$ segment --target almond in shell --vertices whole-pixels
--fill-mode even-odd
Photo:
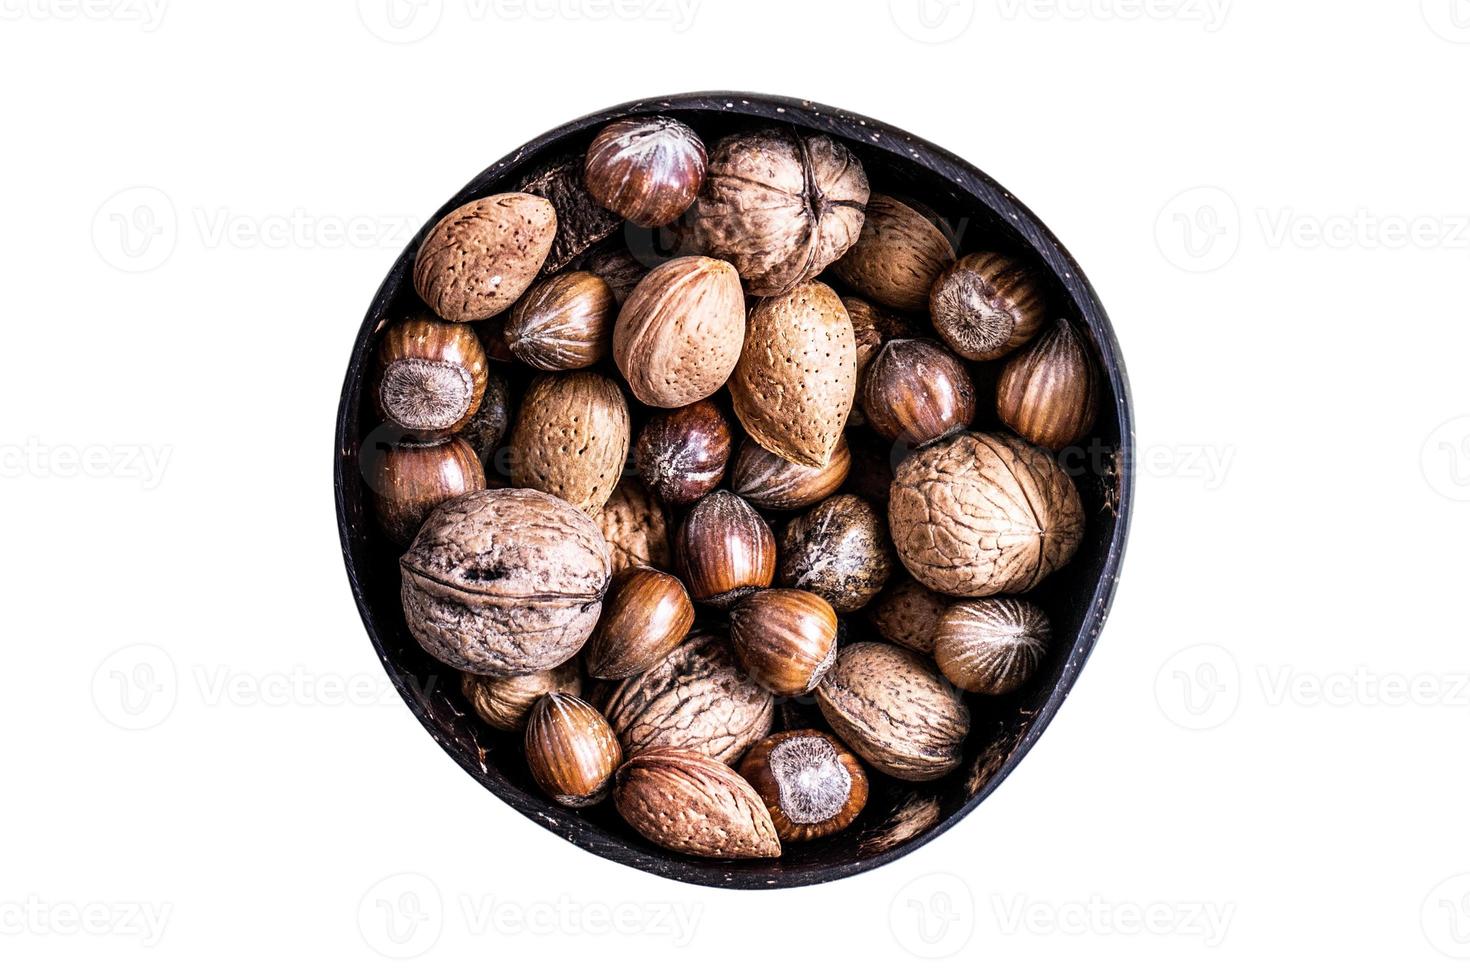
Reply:
[[[656,844],[684,854],[713,858],[773,858],[781,855],[781,844],[766,805],[753,788],[730,767],[693,751],[667,748],[645,751],[629,759],[616,774],[614,800],[619,814],[641,835]]]

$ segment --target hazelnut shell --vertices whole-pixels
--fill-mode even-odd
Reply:
[[[652,668],[683,641],[694,621],[694,608],[682,583],[670,574],[646,567],[632,567],[614,575],[605,600],[601,619],[586,650],[586,664],[590,676],[607,679],[621,679]]]
[[[395,543],[406,546],[435,507],[449,499],[485,488],[485,474],[479,459],[468,442],[458,437],[432,444],[403,443],[384,447],[373,459],[369,482],[373,492],[374,511],[380,525]]]
[[[956,353],[969,360],[995,360],[1020,347],[1039,331],[1044,321],[1046,307],[1039,280],[1027,265],[1009,257],[995,253],[976,253],[962,257],[935,281],[931,290],[929,307],[932,323],[939,334]]]
[[[710,400],[706,399],[674,410],[654,414],[641,431],[634,448],[634,462],[646,485],[670,506],[687,506],[715,489],[724,477],[733,439],[731,428],[723,413]]]
[[[847,441],[844,437],[839,440],[826,464],[819,466],[809,466],[789,461],[768,451],[753,440],[748,439],[743,442],[732,467],[732,489],[757,506],[772,510],[795,510],[819,502],[837,491],[849,474],[852,458]]]
[[[826,600],[813,593],[797,589],[768,589],[750,594],[730,611],[730,639],[737,658],[751,678],[774,694],[791,697],[809,693],[820,681],[832,664],[837,652],[838,625],[835,611]]]
[[[610,351],[614,306],[613,292],[602,279],[588,272],[574,271],[555,275],[531,287],[512,308],[505,326],[504,336],[509,349],[517,360],[539,370],[558,371],[592,367]]]
[[[576,808],[591,806],[606,798],[615,772],[622,761],[621,747],[605,719],[589,704],[572,694],[554,691],[541,696],[532,708],[526,721],[524,749],[528,767],[535,781],[548,796],[561,805]]]
[[[378,339],[378,353],[374,392],[379,412],[384,421],[413,439],[436,440],[460,430],[478,409],[484,396],[489,368],[486,356],[474,330],[461,324],[449,323],[427,315],[405,317],[385,330]]]
[[[1098,373],[1082,334],[1068,320],[1058,320],[1056,325],[1044,332],[1028,347],[1018,352],[1002,369],[998,380],[996,398],[997,413],[1002,423],[1033,443],[1056,451],[1080,441],[1095,425],[1098,408]]]
[[[541,696],[552,691],[559,691],[578,696],[582,694],[581,674],[575,661],[568,661],[550,670],[499,678],[467,673],[462,675],[462,692],[479,718],[494,729],[507,732],[522,730],[532,707]]]
[[[882,438],[908,446],[924,445],[970,426],[976,414],[976,391],[963,362],[940,344],[924,339],[898,339],[887,342],[871,362],[865,375],[862,396],[863,412],[868,425]]]
[[[686,515],[675,541],[676,567],[695,600],[726,608],[750,592],[769,586],[774,578],[776,562],[776,547],[773,533],[766,523],[743,498],[722,489],[703,497]]]
[[[593,139],[586,156],[584,178],[588,190],[599,203],[637,225],[646,228],[663,226],[677,220],[695,200],[705,175],[707,159],[704,145],[692,129],[673,118],[655,116],[614,121],[600,131]]]
[[[738,769],[767,805],[774,826],[782,842],[802,842],[837,833],[851,824],[865,806],[868,796],[868,779],[857,758],[832,736],[810,728],[773,734],[757,743],[747,752]]]

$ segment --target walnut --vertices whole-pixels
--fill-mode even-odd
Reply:
[[[698,252],[727,260],[735,266],[751,294],[774,296],[820,274],[858,239],[869,197],[868,182],[861,163],[845,146],[821,134],[801,134],[793,130],[772,129],[728,137],[717,143],[709,163],[706,179],[694,207],[692,242]]]
[[[917,452],[899,466],[890,496],[889,520],[893,543],[902,562],[920,583],[939,592],[966,597],[1025,592],[1072,558],[1081,540],[1084,520],[1079,495],[1071,479],[1050,456],[1011,435],[965,433]]]
[[[476,491],[446,502],[431,514],[401,562],[403,612],[412,635],[429,654],[457,669],[498,677],[546,670],[571,659],[589,636],[597,622],[611,573],[608,546],[595,523],[572,505],[537,490],[501,489]]]

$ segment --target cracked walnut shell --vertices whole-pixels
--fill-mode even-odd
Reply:
[[[1081,539],[1084,521],[1079,495],[1073,482],[1052,457],[1011,435],[964,433],[915,453],[898,467],[888,506],[891,536],[900,559],[917,581],[935,591],[968,598],[1026,591],[1073,558]]]

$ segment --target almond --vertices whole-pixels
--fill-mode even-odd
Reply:
[[[655,749],[634,756],[617,771],[614,798],[617,811],[636,831],[655,844],[689,855],[714,858],[775,858],[781,855],[781,845],[767,807],[755,790],[730,767],[691,750]]]
[[[540,375],[528,389],[509,442],[511,483],[552,494],[595,516],[618,485],[628,453],[630,430],[627,403],[617,383],[589,371]]]
[[[419,249],[414,268],[414,285],[421,298],[442,318],[458,322],[487,319],[509,308],[527,289],[545,262],[557,232],[557,212],[546,199],[529,194],[505,193],[473,201],[449,213],[434,226]]]
[[[833,267],[838,277],[864,295],[877,302],[900,310],[917,311],[927,309],[931,285],[956,259],[953,247],[934,222],[919,211],[894,198],[881,194],[873,194],[867,206],[859,238]]]

